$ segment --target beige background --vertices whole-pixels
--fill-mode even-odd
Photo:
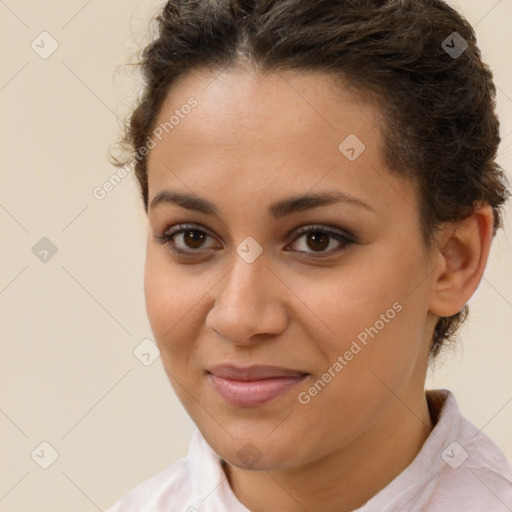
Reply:
[[[128,68],[121,67],[145,41],[148,18],[162,2],[134,0],[83,0],[53,1],[0,0],[1,57],[0,76],[0,135],[2,259],[0,285],[2,315],[0,432],[1,436],[0,511],[84,512],[106,509],[132,487],[160,471],[185,454],[193,427],[170,387],[159,358],[147,367],[132,353],[144,339],[152,337],[144,308],[143,283],[145,219],[134,181],[130,175],[100,202],[91,193],[116,171],[106,160],[108,146],[119,134],[119,127],[138,88]],[[430,387],[445,387],[454,391],[464,415],[482,429],[512,458],[512,313],[511,230],[509,206],[506,229],[495,241],[487,273],[473,301],[471,319],[463,330],[464,345],[444,359],[428,383]],[[483,55],[495,72],[503,141],[499,157],[506,170],[511,168],[512,114],[511,32],[512,0],[461,0],[455,3],[476,28]],[[42,237],[49,237],[58,252],[44,262],[31,250]],[[38,36],[45,30],[60,46],[46,60],[30,47],[33,40],[39,53],[52,49],[50,36]],[[59,456],[46,470],[39,466],[51,462],[52,449],[39,443],[48,442]]]

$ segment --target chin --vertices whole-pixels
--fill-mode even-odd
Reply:
[[[252,425],[226,425],[226,430],[217,425],[197,425],[203,437],[219,456],[231,465],[241,469],[252,470],[277,470],[298,465],[300,454],[296,448],[303,444],[293,439],[285,426],[277,433],[276,424],[263,426],[256,422]]]

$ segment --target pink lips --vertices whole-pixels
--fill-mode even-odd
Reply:
[[[229,365],[212,367],[207,373],[209,378],[217,392],[226,400],[234,405],[245,407],[256,406],[269,401],[275,397],[284,393],[304,379],[307,374],[302,372],[289,369],[271,366],[254,366],[247,368],[242,368]]]

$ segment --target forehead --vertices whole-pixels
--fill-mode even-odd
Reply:
[[[175,85],[162,106],[155,126],[163,128],[148,156],[149,200],[163,187],[186,188],[221,199],[230,193],[249,196],[252,191],[268,191],[264,197],[278,199],[285,191],[296,194],[315,188],[336,188],[367,199],[377,196],[388,208],[396,199],[397,191],[383,189],[382,175],[387,173],[383,159],[381,141],[381,116],[377,106],[337,84],[333,76],[320,72],[290,71],[263,73],[250,69],[224,71],[197,71],[184,76]],[[191,103],[191,98],[196,105],[191,109],[183,107]]]
[[[320,139],[327,137],[326,143],[331,145],[350,133],[354,133],[373,144],[378,131],[373,129],[380,119],[379,109],[362,100],[328,74],[310,71],[285,71],[262,73],[250,68],[225,71],[197,71],[183,76],[174,86],[164,102],[155,125],[163,125],[193,97],[197,102],[197,106],[177,124],[172,127],[172,137],[167,138],[170,145],[182,131],[194,132],[192,138],[188,132],[186,139],[179,141],[188,145],[215,149],[217,145],[232,146],[261,142],[276,146],[289,139],[310,139],[312,145],[318,133]]]

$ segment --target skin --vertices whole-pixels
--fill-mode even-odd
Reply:
[[[275,72],[264,75],[248,67],[216,73],[202,69],[186,75],[176,83],[161,109],[156,125],[165,121],[193,95],[199,104],[148,152],[149,203],[165,189],[205,198],[219,208],[219,218],[163,201],[148,211],[149,226],[145,278],[147,312],[166,372],[177,396],[209,444],[227,463],[226,474],[234,494],[253,512],[348,511],[363,505],[410,464],[433,428],[424,391],[429,345],[437,315],[448,316],[460,310],[477,288],[486,263],[491,239],[492,210],[484,204],[462,223],[443,225],[431,250],[427,250],[420,229],[417,186],[392,172],[384,164],[379,108],[348,90],[339,91],[329,76],[314,72]],[[237,407],[226,402],[213,388],[204,370],[223,362],[244,366],[266,364],[296,369],[310,374],[304,382],[269,402],[256,407]],[[307,405],[297,398],[324,374],[364,329],[374,325],[396,302],[403,307]],[[269,205],[295,194],[338,190],[367,204],[368,208],[344,201],[300,212],[275,220],[268,212]],[[344,245],[331,236],[326,249],[295,230],[314,224],[351,233],[357,242]],[[174,237],[174,244],[192,253],[189,257],[172,253],[169,239],[165,245],[155,238],[180,223],[195,223],[194,229],[211,234],[200,242],[182,233]],[[352,163],[337,148],[349,134],[355,134],[367,147]],[[255,239],[263,251],[251,264],[238,255],[236,248],[249,236]],[[255,455],[250,465],[236,455],[244,445]]]

